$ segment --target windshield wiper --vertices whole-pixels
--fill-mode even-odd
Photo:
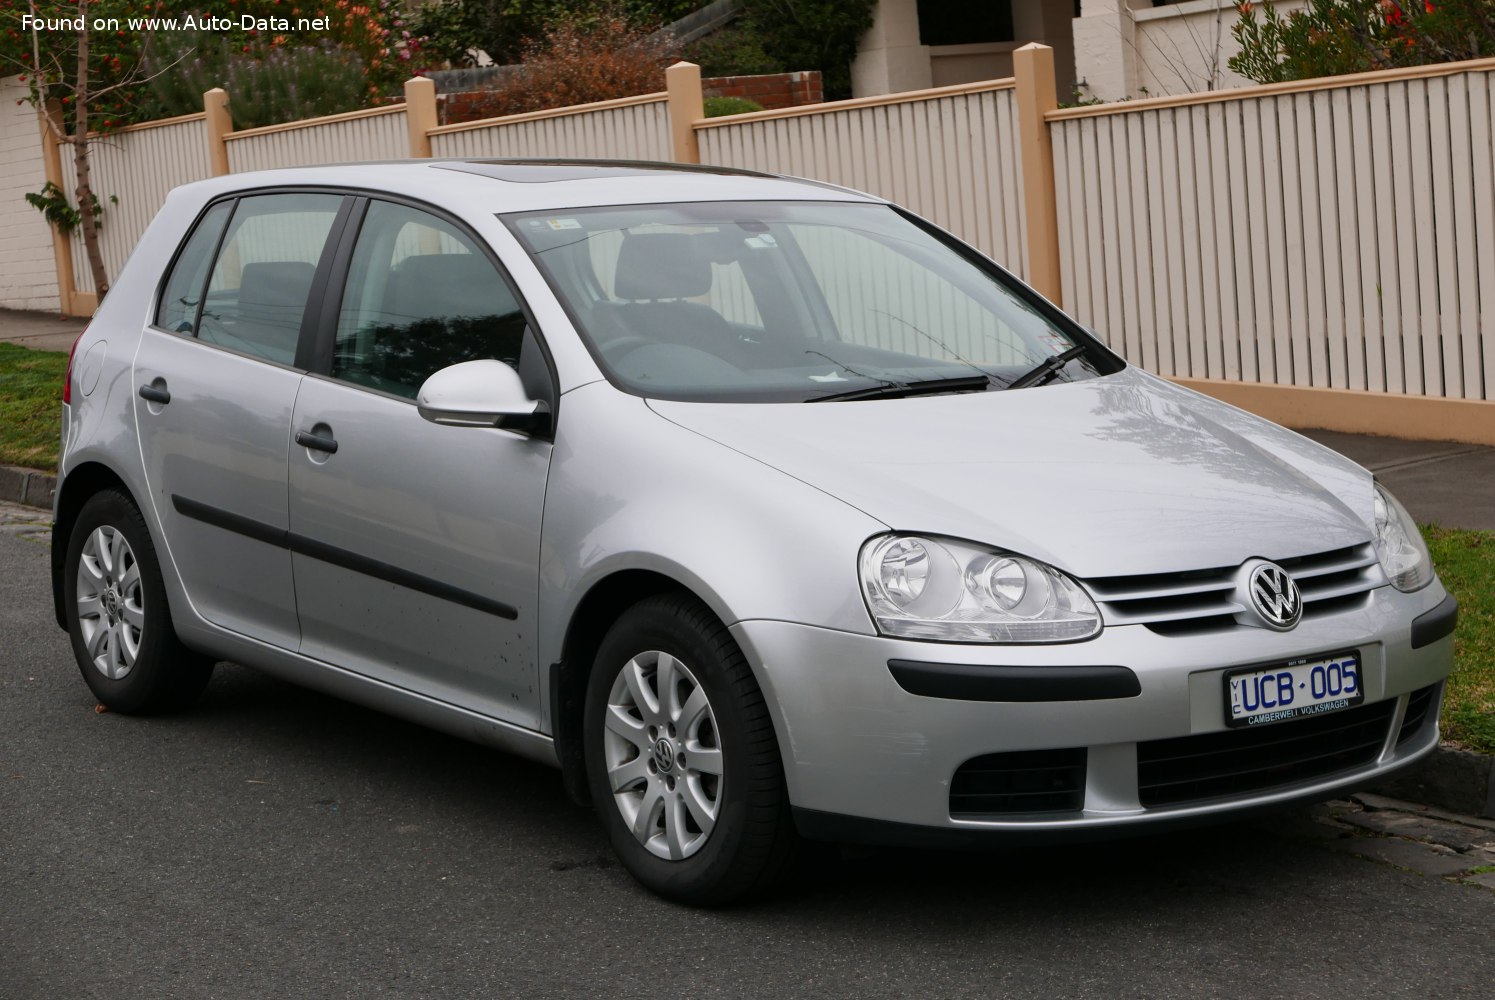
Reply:
[[[877,398],[897,398],[918,395],[986,390],[993,385],[992,379],[984,376],[960,376],[891,383],[866,387],[814,397],[806,402],[842,401]]]
[[[1049,357],[1027,372],[1005,386],[1008,390],[1043,384],[1054,378],[1066,364],[1084,354],[1086,350],[1085,345],[1077,345],[1058,354]]]

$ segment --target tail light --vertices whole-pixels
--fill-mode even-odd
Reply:
[[[86,328],[75,340],[69,353],[62,394],[62,401],[64,405],[71,405],[71,392],[73,369],[73,362],[77,347],[86,333]]]

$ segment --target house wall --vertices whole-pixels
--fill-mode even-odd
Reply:
[[[1247,85],[1252,82],[1229,71],[1227,63],[1240,50],[1231,31],[1239,16],[1237,0],[1194,0],[1154,7],[1151,0],[1083,0],[1082,16],[1073,21],[1076,69],[1084,96],[1107,101],[1144,97],[1171,96]],[[1307,0],[1261,0],[1284,14],[1303,7]]]
[[[917,0],[878,0],[873,25],[863,37],[852,70],[853,94],[857,98],[1012,77],[1012,51],[1028,41],[1040,41],[1054,49],[1056,85],[1061,96],[1070,93],[1074,77],[1074,52],[1069,24],[1075,0],[1021,0],[1013,5],[1013,27],[1016,41],[962,45],[932,46],[920,44]]]
[[[40,212],[23,199],[27,193],[40,191],[46,181],[37,112],[27,100],[29,88],[16,77],[0,78],[0,308],[56,311],[60,303],[52,235]]]

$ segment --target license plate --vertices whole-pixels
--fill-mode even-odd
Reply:
[[[1348,652],[1332,656],[1307,659],[1281,665],[1245,668],[1225,674],[1226,723],[1232,727],[1258,726],[1344,709],[1364,702],[1364,692],[1358,652]]]

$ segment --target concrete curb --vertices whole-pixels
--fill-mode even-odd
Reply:
[[[16,466],[0,466],[0,501],[14,502],[51,510],[56,487],[56,478],[53,474]]]
[[[1495,756],[1440,746],[1430,755],[1414,765],[1366,789],[1380,795],[1437,807],[1458,814],[1495,818]]]

